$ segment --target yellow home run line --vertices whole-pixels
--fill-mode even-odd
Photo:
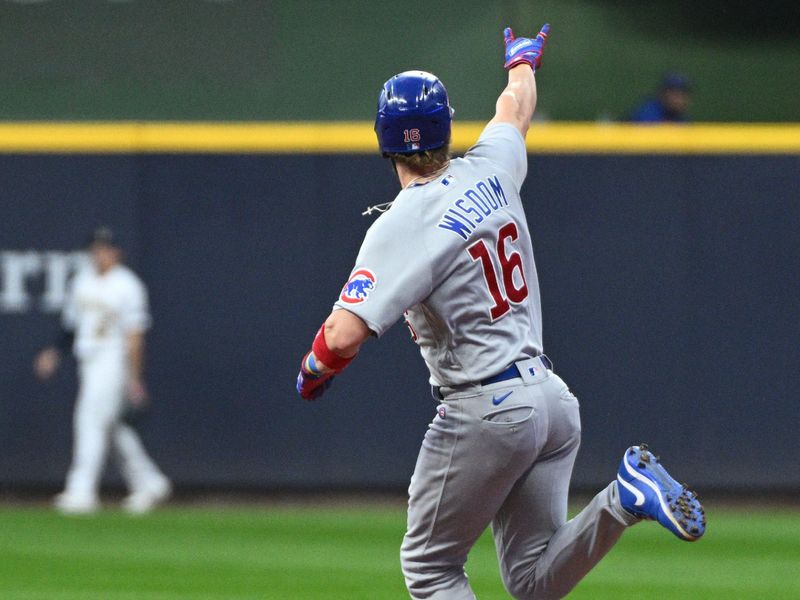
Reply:
[[[0,122],[0,153],[328,153],[337,154],[378,152],[371,122],[55,122]],[[543,154],[651,154],[800,154],[800,124],[725,124],[649,125],[554,122],[533,125],[527,139],[528,152]],[[461,153],[476,141],[485,124],[476,122],[453,122],[453,150]]]

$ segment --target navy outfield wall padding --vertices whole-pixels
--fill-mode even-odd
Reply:
[[[0,486],[59,485],[69,461],[75,377],[71,364],[50,383],[35,382],[30,367],[35,351],[53,336],[58,318],[42,306],[67,258],[94,225],[105,222],[117,230],[131,262],[149,285],[155,325],[149,336],[147,373],[155,406],[144,433],[152,453],[179,485],[281,487],[406,486],[428,421],[434,414],[424,367],[405,327],[398,323],[380,342],[371,342],[319,403],[306,404],[295,395],[294,380],[299,361],[346,279],[370,219],[359,215],[366,206],[390,200],[398,189],[390,167],[378,157],[314,155],[51,155],[29,156],[2,155],[0,171],[4,185],[0,215]],[[776,469],[764,468],[790,451],[800,417],[798,298],[800,294],[800,158],[793,156],[569,156],[532,156],[524,194],[542,286],[545,351],[581,401],[584,435],[573,482],[580,487],[595,487],[613,478],[620,453],[630,444],[645,440],[667,459],[680,456],[679,474],[697,487],[800,486],[800,469],[789,459]],[[15,286],[21,285],[28,305],[10,305]]]

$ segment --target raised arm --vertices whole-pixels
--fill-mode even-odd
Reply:
[[[515,38],[511,28],[504,29],[505,59],[504,68],[508,70],[508,84],[499,97],[496,104],[496,113],[489,125],[497,123],[509,123],[516,127],[525,138],[535,109],[537,97],[534,73],[541,65],[542,54],[548,38],[550,26],[546,23],[534,39],[524,38]]]

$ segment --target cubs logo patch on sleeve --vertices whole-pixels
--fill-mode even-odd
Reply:
[[[371,292],[375,289],[377,282],[375,275],[369,269],[359,269],[353,273],[348,281],[343,288],[340,297],[341,301],[350,304],[359,304],[367,300]]]

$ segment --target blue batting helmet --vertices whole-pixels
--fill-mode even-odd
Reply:
[[[399,153],[408,154],[438,148],[445,145],[450,140],[451,118],[454,111],[450,106],[446,89],[440,80],[432,74],[422,71],[407,71],[391,77],[384,85],[379,96],[375,126],[380,150],[384,153]]]

